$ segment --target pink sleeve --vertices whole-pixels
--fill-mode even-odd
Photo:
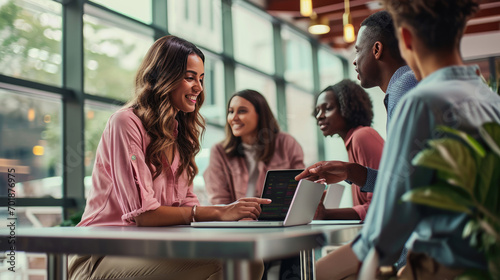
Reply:
[[[194,190],[193,183],[191,183],[188,188],[187,194],[182,203],[180,206],[190,206],[199,205],[199,200],[197,196],[194,192]]]
[[[118,205],[122,214],[122,220],[127,221],[131,221],[135,217],[146,211],[157,209],[160,205],[159,201],[154,197],[153,182],[151,173],[145,162],[145,156],[142,150],[143,142],[143,129],[142,124],[138,118],[134,118],[126,114],[119,114],[110,121],[110,142],[108,148],[109,154],[112,182],[117,198]]]
[[[288,152],[289,150],[290,169],[301,169],[305,168],[304,159],[304,154],[302,149],[299,143],[290,135],[286,134],[285,145],[285,146]]]
[[[355,162],[363,166],[369,167],[373,169],[378,169],[379,164],[382,154],[384,143],[384,141],[378,133],[371,127],[364,127],[356,132],[352,140],[351,147],[352,156]],[[365,198],[366,202],[360,205],[353,206],[353,208],[358,214],[363,221],[365,217],[372,199],[373,193],[361,193]]]

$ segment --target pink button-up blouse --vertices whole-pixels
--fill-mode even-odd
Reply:
[[[161,175],[154,180],[151,172],[145,162],[146,149],[150,141],[140,119],[136,116],[131,108],[126,108],[118,111],[111,116],[103,133],[97,149],[95,165],[93,170],[92,179],[93,186],[87,200],[87,204],[81,222],[76,226],[114,226],[135,225],[135,217],[146,211],[154,210],[161,206],[191,206],[200,204],[197,197],[193,192],[193,185],[189,183],[185,171],[177,179],[175,175],[180,162],[177,150],[170,166],[165,162],[165,168]]]

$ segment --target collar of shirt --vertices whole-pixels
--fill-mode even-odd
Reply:
[[[419,83],[423,85],[446,80],[475,80],[480,78],[480,71],[478,65],[464,66],[466,65],[458,65],[452,66],[442,68],[432,73],[425,78]]]
[[[408,64],[397,69],[392,76],[388,84],[388,86],[386,90],[386,98],[391,92],[391,88],[394,83],[403,75],[407,72],[412,71]]]

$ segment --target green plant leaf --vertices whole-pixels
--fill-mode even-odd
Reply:
[[[450,173],[453,173],[453,168],[452,168],[447,164],[445,164],[444,159],[442,159],[434,148],[428,148],[421,151],[413,158],[412,163],[414,165],[427,167],[433,169],[439,170]]]
[[[462,237],[465,238],[469,237],[471,235],[479,229],[480,229],[480,226],[477,220],[475,219],[470,219],[464,227],[462,234]]]
[[[500,244],[498,243],[491,247],[491,250],[485,255],[487,256],[489,272],[493,279],[497,280],[500,279]]]
[[[476,271],[469,271],[456,279],[489,279],[500,280],[500,158],[500,124],[494,123],[486,123],[479,130],[480,135],[486,145],[482,146],[475,139],[463,132],[447,127],[440,127],[439,130],[453,137],[428,141],[429,147],[416,155],[411,163],[436,170],[437,180],[436,184],[419,188],[403,194],[402,200],[453,211],[466,213],[472,218],[465,226],[462,234],[464,238],[469,238],[470,245],[485,253],[489,267],[489,273],[480,274]]]
[[[488,280],[492,279],[490,275],[489,275],[487,271],[476,269],[468,269],[461,275],[454,278],[454,280]]]
[[[500,206],[498,202],[500,201],[500,188],[499,184],[500,180],[500,158],[493,153],[489,153],[478,163],[478,173],[476,179],[476,187],[474,192],[477,199],[480,204],[493,213],[497,213],[498,216],[500,216]]]
[[[470,148],[472,148],[480,157],[484,157],[486,153],[485,149],[484,148],[476,139],[464,132],[459,130],[457,130],[447,126],[438,126],[436,130],[441,131],[458,137],[468,144]]]
[[[443,172],[445,174],[449,174],[448,177],[452,177],[454,173],[454,169],[446,163],[444,159],[438,153],[435,148],[429,148],[419,152],[413,159],[412,162],[413,165],[421,166]],[[447,178],[442,178],[445,179]]]
[[[458,188],[445,184],[442,183],[434,185],[416,188],[407,192],[402,196],[402,201],[411,202],[441,209],[470,214],[472,214],[470,207],[474,205],[468,193]]]
[[[480,129],[479,127],[479,132],[482,138],[490,148],[493,152],[500,156],[500,125],[497,123],[485,123]]]
[[[428,140],[429,148],[421,151],[412,159],[412,164],[429,168],[434,169],[438,171],[438,176],[442,179],[453,185],[461,187],[472,193],[475,182],[476,174],[476,164],[474,159],[471,154],[470,150],[460,141],[452,138],[446,138],[442,139]]]
[[[482,239],[482,243],[485,250],[489,250],[494,246],[495,246],[497,242],[499,242],[500,239],[496,236],[491,234],[496,234],[493,232],[485,232],[488,234],[483,234]],[[489,224],[485,222],[483,224],[487,226],[489,226]]]
[[[487,271],[476,269],[468,269],[461,275],[454,278],[454,280],[487,280],[492,279],[489,275]]]

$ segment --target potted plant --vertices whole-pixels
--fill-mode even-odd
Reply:
[[[470,237],[471,246],[476,247],[485,254],[489,268],[489,275],[484,275],[477,271],[468,270],[459,279],[500,279],[500,129],[500,125],[496,123],[486,123],[479,130],[480,142],[464,132],[448,127],[441,126],[437,129],[443,133],[445,137],[428,141],[428,148],[421,151],[414,157],[412,164],[436,170],[436,179],[432,185],[417,188],[404,194],[402,200],[453,211],[465,213],[470,216],[470,220],[464,228],[463,237]]]

